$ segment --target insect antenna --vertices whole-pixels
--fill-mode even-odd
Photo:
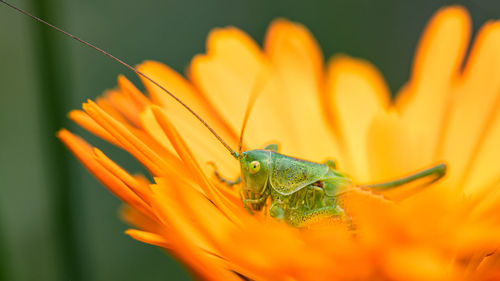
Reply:
[[[238,147],[238,152],[241,158],[242,155],[243,139],[246,127],[250,114],[251,111],[259,95],[263,90],[265,87],[266,83],[259,83],[262,77],[261,77],[264,73],[264,69],[261,69],[263,70],[257,72],[250,94],[249,100],[247,104],[243,121],[241,128]]]
[[[130,70],[134,72],[138,75],[143,77],[158,87],[163,91],[169,95],[193,115],[214,135],[231,154],[234,157],[238,159],[240,155],[232,149],[215,131],[212,127],[211,127],[196,113],[187,105],[171,92],[162,86],[157,82],[132,66],[126,63],[122,60],[118,58],[98,47],[82,39],[59,28],[51,24],[40,18],[33,15],[28,12],[17,7],[3,0],[0,0],[0,2],[21,13],[61,33],[101,53],[122,65]]]

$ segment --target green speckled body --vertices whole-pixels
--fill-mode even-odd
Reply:
[[[352,181],[348,178],[334,171],[329,169],[323,176],[316,181],[306,185],[291,194],[286,195],[279,192],[275,189],[271,187],[271,202],[270,211],[272,216],[284,220],[290,224],[296,226],[300,226],[311,221],[315,218],[335,215],[339,216],[343,216],[343,210],[340,205],[340,199],[339,195],[344,191],[353,186]]]
[[[270,215],[278,219],[283,220],[292,225],[299,226],[315,218],[336,215],[342,215],[343,211],[339,205],[338,196],[341,192],[353,186],[352,181],[346,176],[327,165],[290,157],[271,150],[250,150],[243,153],[240,162],[242,174],[243,186],[241,192],[243,202],[250,211],[259,211],[266,205],[269,197],[271,198]],[[256,161],[260,162],[260,169],[257,173],[251,174],[249,168],[251,163]]]

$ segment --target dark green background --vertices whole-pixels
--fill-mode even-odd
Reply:
[[[66,127],[83,135],[133,172],[141,171],[139,166],[126,154],[84,133],[66,119],[65,113],[77,107],[88,98],[96,98],[102,91],[115,86],[117,74],[124,73],[131,79],[133,74],[99,54],[39,25],[0,4],[0,244],[0,279],[16,280],[185,280],[189,278],[184,269],[157,248],[133,240],[122,232],[128,227],[117,218],[120,203],[87,172],[55,139],[56,128]],[[260,42],[270,21],[279,16],[303,23],[314,33],[327,58],[339,52],[370,60],[383,72],[393,93],[407,80],[416,43],[427,21],[439,7],[457,2],[429,0],[423,1],[373,1],[349,0],[327,1],[205,1],[59,0],[45,1],[11,0],[14,4],[43,16],[53,23],[96,44],[132,64],[151,59],[162,61],[182,72],[194,54],[203,52],[207,33],[213,27],[233,25],[243,29]],[[468,7],[473,17],[475,31],[485,20],[500,17],[500,2],[491,0],[459,2]]]

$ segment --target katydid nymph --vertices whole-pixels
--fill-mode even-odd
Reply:
[[[351,178],[337,169],[335,162],[329,160],[324,163],[317,163],[279,154],[277,145],[269,145],[262,149],[258,149],[242,151],[242,141],[245,128],[253,102],[249,102],[242,126],[238,153],[234,150],[194,111],[173,93],[140,71],[105,51],[39,18],[4,1],[0,0],[4,4],[58,31],[103,54],[139,75],[158,87],[186,109],[204,125],[232,155],[239,162],[241,174],[237,180],[231,181],[222,177],[217,170],[214,170],[215,178],[229,186],[238,185],[240,189],[240,195],[243,207],[251,213],[264,210],[274,218],[285,222],[293,226],[303,226],[309,222],[324,218],[341,218],[345,216],[341,200],[344,193],[354,188],[368,189],[376,192],[395,188],[418,180],[421,186],[427,185],[438,180],[443,177],[446,171],[446,166],[441,163],[411,175],[387,182],[368,185],[355,184]]]
[[[389,190],[419,180],[424,180],[419,186],[428,185],[440,179],[446,173],[446,165],[441,163],[411,175],[387,182],[368,185],[357,185],[345,174],[337,170],[333,160],[328,160],[322,164],[295,158],[278,153],[274,144],[261,150],[249,150],[238,155],[241,168],[241,177],[232,183],[218,176],[220,180],[229,185],[236,183],[243,182],[240,192],[244,206],[250,211],[260,211],[267,203],[268,198],[271,197],[269,211],[271,216],[277,219],[282,220],[294,226],[302,226],[312,221],[333,216],[344,217],[344,212],[341,205],[341,198],[342,194],[352,188],[362,188],[377,191]]]

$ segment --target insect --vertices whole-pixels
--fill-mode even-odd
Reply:
[[[169,95],[193,115],[209,130],[240,164],[241,174],[239,178],[234,181],[227,180],[220,175],[218,171],[214,170],[215,176],[222,182],[229,186],[240,185],[240,195],[243,205],[250,213],[263,210],[268,211],[273,218],[284,221],[293,226],[303,226],[309,222],[328,217],[344,217],[345,213],[342,207],[342,194],[353,188],[360,188],[379,191],[395,188],[413,182],[417,182],[421,185],[427,185],[438,180],[446,174],[446,165],[438,164],[429,168],[405,177],[382,183],[367,185],[356,185],[351,178],[338,170],[334,161],[329,160],[324,163],[318,163],[288,156],[279,153],[277,145],[273,144],[261,149],[242,151],[242,141],[252,102],[247,107],[240,137],[239,150],[235,151],[194,111],[171,92],[140,71],[105,51],[39,18],[4,1],[0,0],[4,4],[58,31],[103,54],[148,80]]]
[[[324,163],[317,163],[295,158],[278,153],[274,144],[261,150],[251,150],[243,152],[239,158],[241,169],[241,178],[231,183],[222,178],[219,179],[230,185],[242,181],[243,185],[240,190],[243,204],[250,211],[260,211],[266,204],[268,197],[272,198],[269,210],[271,216],[277,219],[285,221],[294,226],[301,226],[322,218],[336,216],[341,217],[345,215],[341,206],[342,194],[352,188],[363,188],[378,191],[391,189],[419,180],[425,180],[421,185],[427,185],[440,179],[446,172],[446,164],[438,164],[430,168],[396,180],[372,185],[355,185],[350,177],[337,170],[335,164],[332,160],[328,160]]]

